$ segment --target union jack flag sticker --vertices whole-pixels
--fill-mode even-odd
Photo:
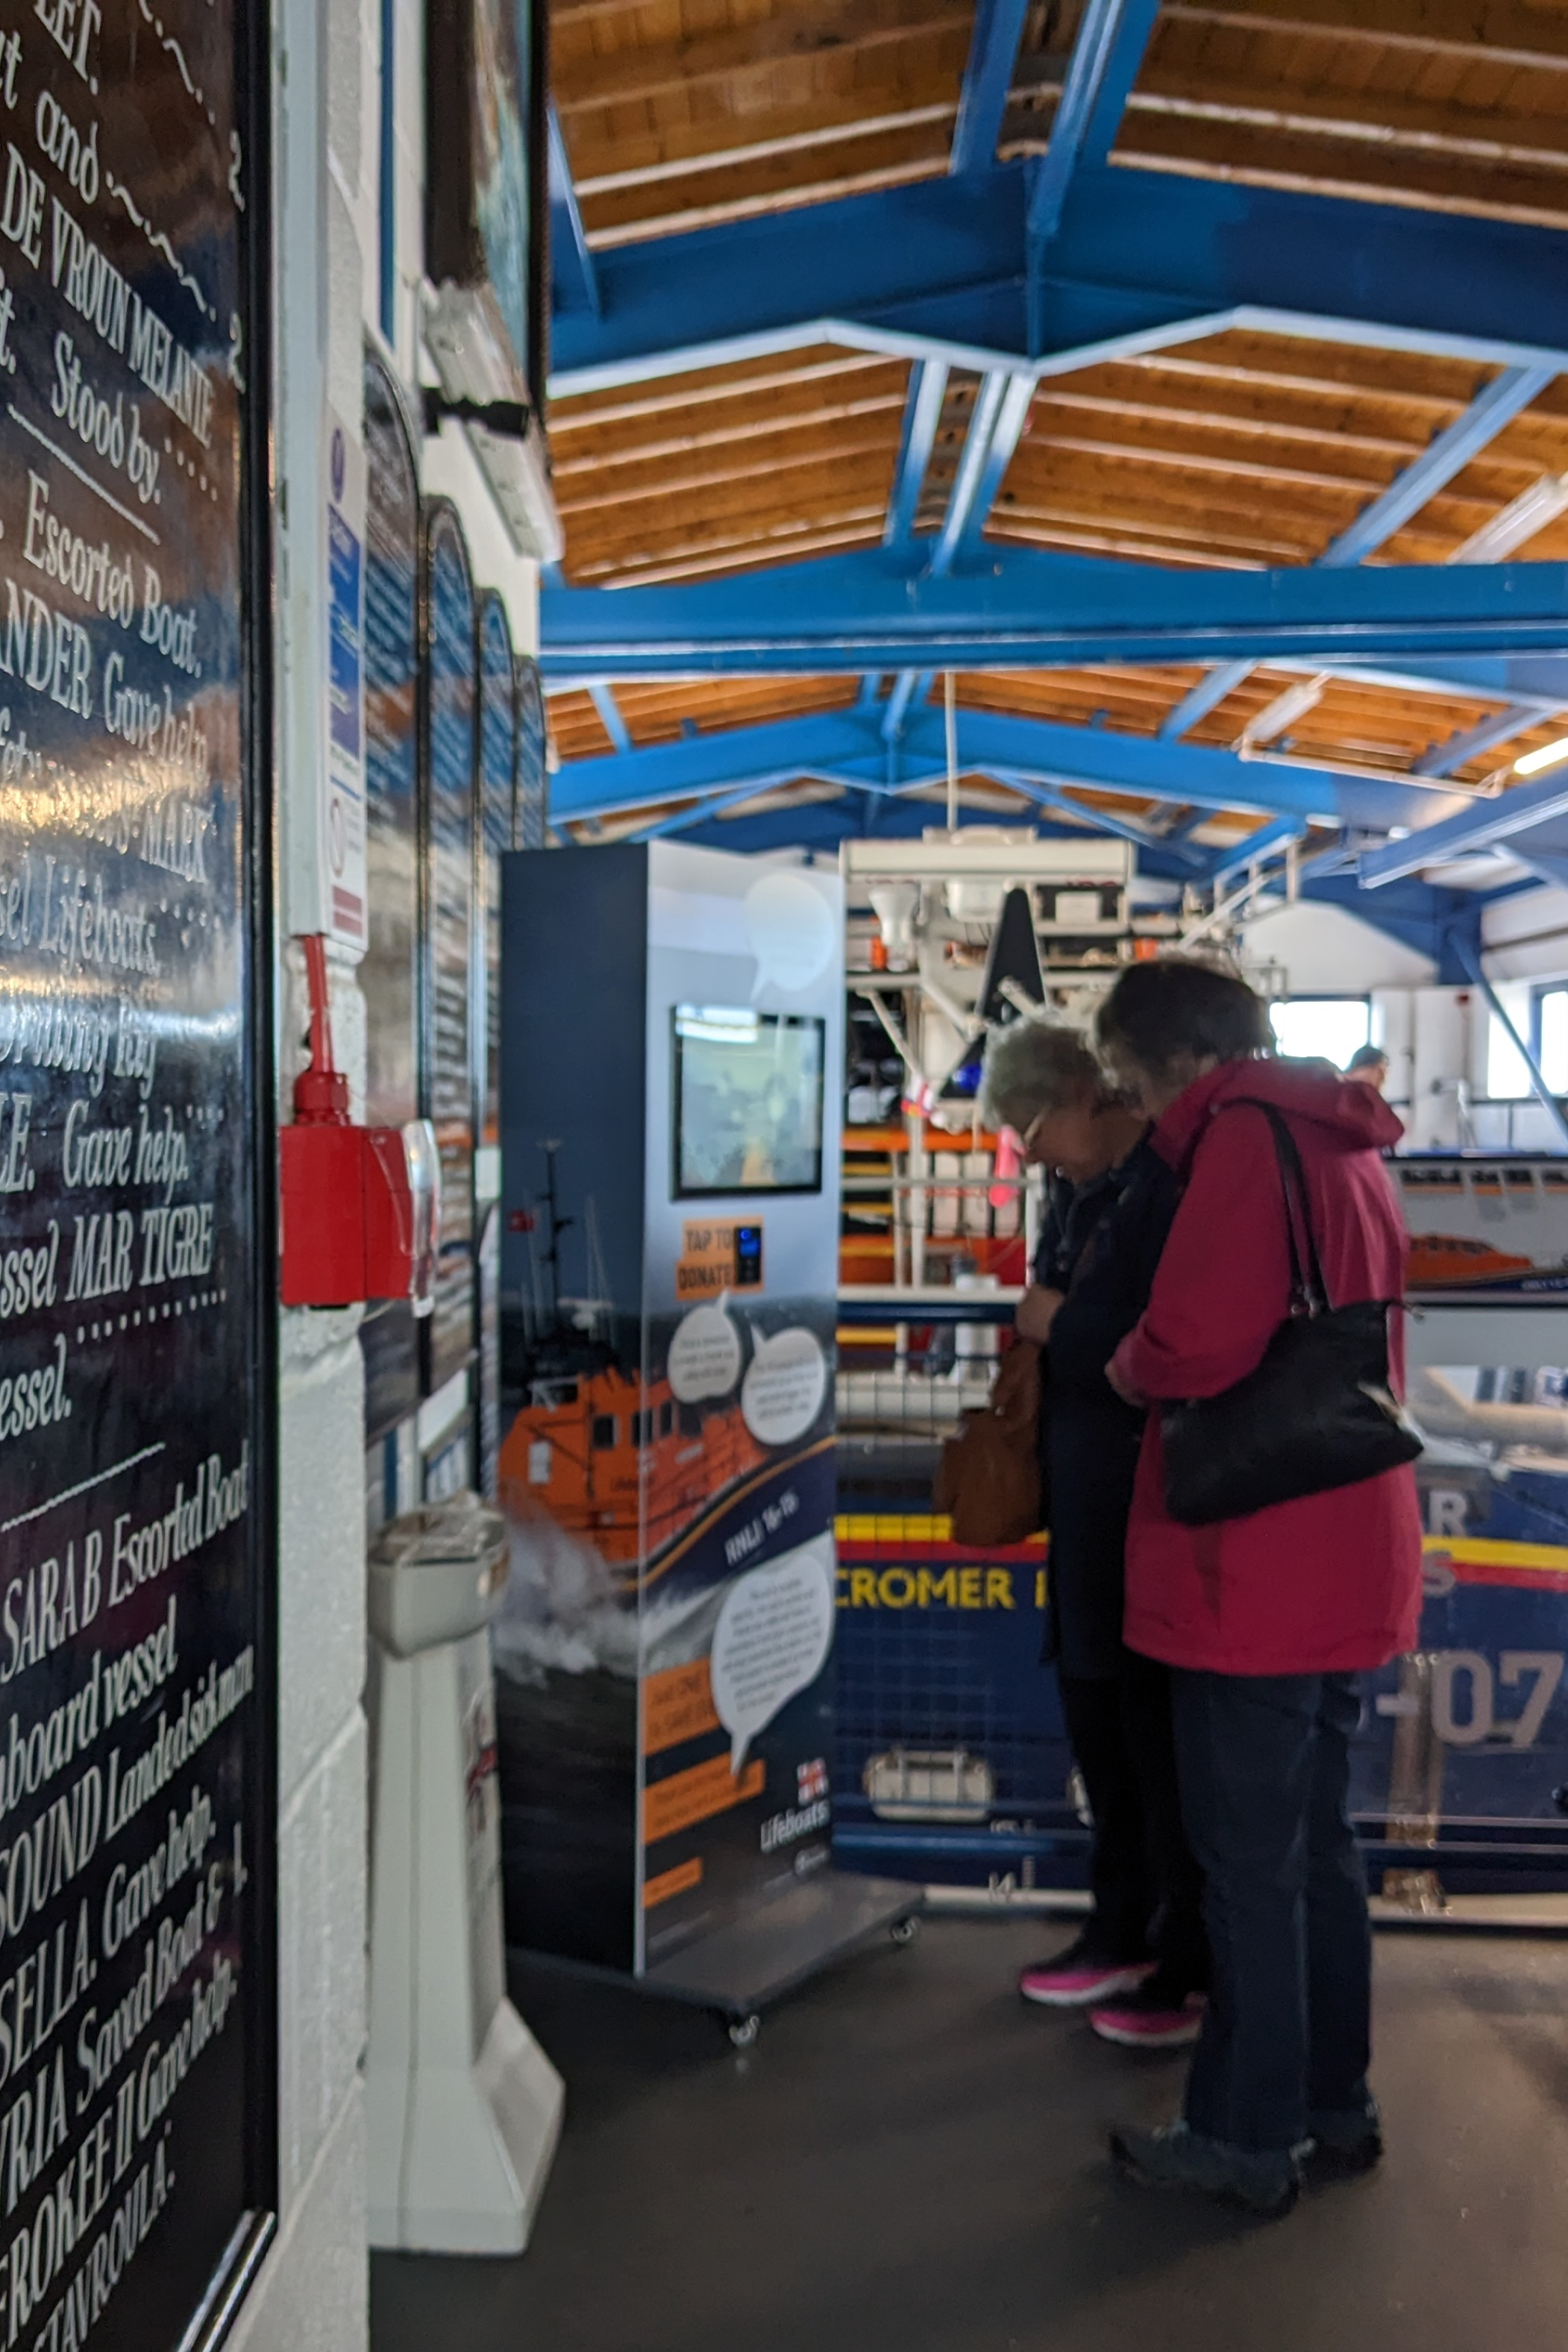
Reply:
[[[829,1784],[827,1767],[825,1759],[819,1758],[797,1765],[797,1801],[803,1805],[813,1803],[826,1796]]]

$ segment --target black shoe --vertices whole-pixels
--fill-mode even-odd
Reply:
[[[1141,2186],[1190,2190],[1239,2207],[1262,2219],[1283,2219],[1296,2206],[1301,2183],[1300,2164],[1294,2151],[1249,2151],[1194,2133],[1184,2120],[1153,2130],[1125,2128],[1111,2134],[1111,2156],[1125,2177]]]
[[[1373,2171],[1383,2158],[1384,2146],[1380,2116],[1374,2104],[1365,2115],[1312,2118],[1310,2137],[1303,2159],[1303,2170],[1308,2182],[1317,2185],[1360,2177]]]

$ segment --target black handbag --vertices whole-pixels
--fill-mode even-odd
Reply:
[[[1214,1397],[1166,1405],[1161,1413],[1167,1508],[1177,1522],[1198,1527],[1243,1517],[1287,1501],[1356,1483],[1415,1459],[1423,1443],[1391,1389],[1387,1318],[1396,1301],[1376,1300],[1331,1306],[1311,1228],[1309,1197],[1300,1155],[1287,1123],[1270,1105],[1256,1103],[1270,1121],[1284,1190],[1291,1276],[1290,1308],[1255,1370]]]

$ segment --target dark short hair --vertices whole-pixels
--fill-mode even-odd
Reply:
[[[1368,1043],[1356,1049],[1352,1055],[1347,1067],[1350,1073],[1367,1068],[1388,1065],[1390,1057],[1386,1049]]]
[[[1184,1055],[1229,1061],[1255,1056],[1271,1049],[1272,1039],[1265,1004],[1243,981],[1209,964],[1189,959],[1173,957],[1130,965],[1122,971],[1099,1010],[1096,1034],[1102,1051],[1119,1051],[1138,1068],[1152,1073],[1164,1073]]]

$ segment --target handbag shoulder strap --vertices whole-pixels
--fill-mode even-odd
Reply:
[[[1287,1237],[1290,1265],[1292,1312],[1303,1311],[1310,1315],[1331,1311],[1332,1307],[1312,1227],[1310,1195],[1298,1146],[1287,1121],[1275,1107],[1256,1097],[1240,1097],[1220,1109],[1247,1106],[1259,1110],[1268,1120],[1273,1139],[1285,1203]]]

